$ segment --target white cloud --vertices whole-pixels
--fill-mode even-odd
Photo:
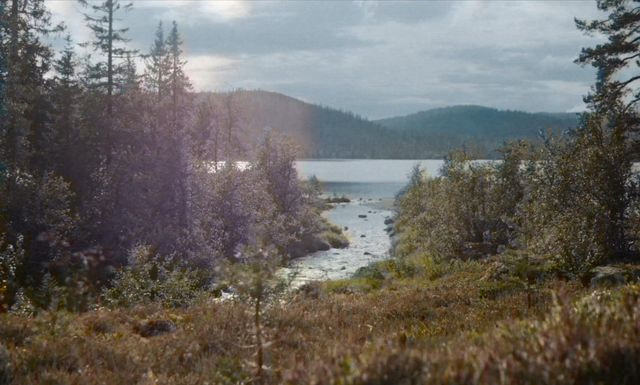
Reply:
[[[225,72],[230,71],[237,62],[237,60],[221,56],[211,55],[202,55],[198,56],[190,56],[185,68],[186,72],[188,73],[196,91],[205,90],[217,90],[227,88],[233,88],[226,83]]]
[[[204,17],[212,20],[223,21],[231,21],[246,17],[250,14],[252,8],[250,0],[135,0],[134,6],[141,9],[148,8],[156,8],[164,10],[159,18],[183,18]]]
[[[135,0],[133,13],[124,15],[122,25],[130,26],[131,45],[144,51],[150,46],[158,21],[164,21],[166,30],[173,19],[178,21],[188,62],[187,69],[197,90],[214,90],[239,87],[267,89],[346,109],[371,117],[407,113],[436,106],[473,103],[512,109],[560,111],[574,109],[593,82],[593,70],[572,64],[582,47],[596,45],[597,39],[586,37],[574,27],[574,17],[589,19],[606,16],[597,10],[595,1],[502,1],[498,0],[422,1],[377,1],[367,0],[326,2],[309,0],[276,1],[244,0]],[[91,39],[75,0],[45,0],[57,16],[68,24],[77,42]]]

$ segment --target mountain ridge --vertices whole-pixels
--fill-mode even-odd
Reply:
[[[301,148],[301,156],[305,158],[378,158],[412,159],[441,158],[453,149],[463,146],[474,146],[484,157],[497,157],[496,150],[506,141],[522,139],[536,140],[542,131],[549,129],[564,131],[577,127],[579,115],[572,113],[538,112],[534,113],[512,110],[504,110],[476,105],[459,105],[425,110],[406,115],[374,120],[370,120],[355,113],[304,101],[277,92],[262,90],[240,90],[226,93],[199,93],[200,97],[206,96],[212,99],[229,98],[233,100],[234,112],[238,113],[243,139],[256,138],[268,127],[275,129],[291,137]]]

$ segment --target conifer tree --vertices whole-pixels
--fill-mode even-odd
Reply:
[[[76,181],[80,182],[71,169],[74,165],[72,155],[74,148],[73,144],[74,136],[74,131],[77,125],[77,118],[78,99],[81,92],[76,76],[75,61],[75,53],[73,47],[73,43],[69,34],[65,39],[66,44],[58,59],[54,61],[53,66],[56,73],[54,79],[52,103],[53,103],[53,120],[55,136],[56,136],[53,144],[56,157],[55,162],[56,170],[59,174]],[[80,150],[76,148],[75,151]]]
[[[167,42],[164,35],[163,23],[160,21],[158,25],[154,42],[148,55],[146,55],[147,62],[146,67],[146,81],[148,89],[157,94],[159,100],[168,93],[168,85],[170,73],[170,68],[169,57],[167,53]]]
[[[597,71],[597,78],[590,94],[584,98],[591,111],[583,117],[583,125],[574,133],[573,144],[576,148],[575,153],[581,152],[586,155],[575,160],[576,166],[585,177],[591,180],[597,177],[599,186],[593,189],[591,201],[597,201],[600,209],[598,215],[604,219],[598,225],[604,235],[603,248],[607,254],[623,254],[627,252],[629,245],[625,228],[631,196],[635,195],[630,190],[629,179],[635,150],[638,146],[637,135],[640,122],[637,109],[637,105],[640,100],[640,90],[637,86],[640,76],[640,8],[637,1],[625,0],[597,0],[597,8],[610,13],[606,19],[589,21],[576,20],[577,28],[589,35],[601,34],[607,37],[607,41],[592,47],[583,48],[576,62],[583,65],[591,64]]]
[[[181,103],[181,99],[191,87],[188,77],[185,75],[184,68],[186,62],[182,57],[183,52],[181,48],[182,43],[177,27],[177,23],[173,20],[172,28],[166,44],[167,48],[167,55],[170,67],[170,74],[169,76],[172,100],[172,108],[174,125],[178,123],[178,115],[179,103]]]
[[[592,47],[583,48],[579,57],[576,62],[583,65],[589,64],[597,69],[597,79],[592,91],[585,99],[595,112],[607,112],[610,107],[620,103],[620,112],[626,112],[640,100],[640,88],[634,86],[640,79],[640,30],[640,6],[637,1],[625,0],[597,0],[597,8],[610,13],[606,19],[589,21],[576,19],[576,24],[579,29],[589,35],[601,34],[607,37],[607,41]],[[622,70],[634,69],[626,72],[622,75]]]
[[[169,132],[171,147],[168,152],[169,167],[173,172],[172,181],[173,199],[176,218],[180,227],[184,228],[187,224],[188,186],[190,159],[190,148],[184,126],[184,120],[187,115],[185,98],[191,85],[184,71],[184,66],[186,62],[182,57],[183,52],[181,47],[182,41],[178,30],[177,23],[173,21],[171,30],[166,42],[167,52],[167,61],[169,65],[169,84],[171,99],[171,114]]]
[[[38,135],[44,122],[40,120],[42,116],[40,109],[44,103],[36,103],[42,100],[44,76],[49,69],[52,52],[49,47],[40,41],[42,36],[55,31],[59,31],[60,27],[51,27],[50,14],[46,11],[43,0],[12,0],[9,8],[4,1],[0,22],[0,36],[3,55],[4,69],[2,76],[5,120],[0,121],[0,133],[4,150],[3,158],[10,169],[26,169],[31,156],[30,135]]]
[[[106,0],[98,5],[91,4],[86,0],[78,0],[82,5],[88,8],[92,12],[84,15],[88,27],[92,30],[95,40],[83,43],[82,46],[90,46],[96,51],[103,56],[102,60],[90,65],[87,70],[88,76],[92,81],[95,88],[104,90],[106,94],[106,115],[107,125],[105,134],[107,149],[107,160],[109,164],[115,147],[113,139],[114,99],[116,87],[121,86],[126,74],[126,56],[137,52],[129,49],[125,45],[129,40],[125,36],[129,28],[117,28],[116,23],[121,20],[116,16],[122,11],[126,11],[132,8],[131,3],[122,6],[119,0]]]

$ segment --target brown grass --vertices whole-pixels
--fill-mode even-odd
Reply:
[[[576,383],[637,383],[640,347],[640,307],[636,287],[626,288],[600,298],[589,298],[574,306],[574,300],[587,293],[578,284],[549,278],[531,290],[510,281],[489,281],[482,279],[489,264],[468,263],[431,281],[420,274],[407,278],[370,279],[324,284],[272,301],[264,312],[265,360],[266,383],[343,383],[366,384],[433,383],[488,384],[542,383],[553,384]],[[10,365],[8,370],[15,384],[224,384],[255,383],[255,345],[251,305],[240,301],[220,303],[208,298],[186,309],[166,309],[158,305],[141,306],[130,309],[101,309],[79,315],[61,312],[43,313],[33,318],[5,314],[0,319],[0,338],[8,351]],[[173,324],[176,328],[147,339],[140,335],[145,325]],[[565,300],[564,304],[553,304],[556,295]],[[622,370],[625,376],[612,377],[612,372]]]

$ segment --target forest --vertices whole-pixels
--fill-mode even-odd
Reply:
[[[440,176],[428,177],[416,166],[406,187],[396,196],[392,258],[361,268],[351,279],[311,282],[294,290],[275,272],[289,260],[316,250],[347,245],[340,228],[327,222],[317,180],[299,181],[294,164],[299,147],[277,127],[244,132],[254,117],[238,101],[252,94],[240,91],[213,95],[194,93],[187,74],[178,23],[159,23],[148,53],[129,49],[126,29],[115,22],[129,6],[117,0],[79,1],[94,40],[77,43],[68,35],[65,48],[57,52],[46,42],[48,36],[65,33],[63,26],[53,25],[44,0],[1,0],[0,5],[0,384],[201,384],[635,384],[640,382],[640,274],[638,240],[640,233],[640,181],[633,163],[637,159],[640,91],[635,86],[640,50],[640,9],[634,0],[598,0],[595,5],[608,16],[600,20],[575,20],[578,29],[588,35],[602,34],[607,41],[581,50],[576,64],[595,67],[598,76],[585,101],[589,108],[574,129],[545,131],[537,141],[517,140],[501,145],[499,162],[478,162],[478,148],[464,146],[447,154]],[[303,136],[313,143],[340,137],[332,122],[344,119],[344,113],[325,108],[319,136]],[[78,57],[76,43],[91,50],[91,57]],[[372,123],[352,114],[349,119],[364,127]],[[320,156],[359,150],[352,145]],[[136,68],[134,57],[144,57],[144,68]],[[377,123],[374,133],[388,132]]]
[[[260,90],[237,90],[229,93],[200,93],[195,97],[210,101],[215,105],[230,105],[224,99],[230,99],[237,118],[237,133],[242,139],[236,142],[238,154],[243,154],[243,149],[259,143],[253,138],[259,138],[264,127],[276,127],[299,145],[299,157],[311,159],[440,159],[453,149],[465,147],[473,149],[476,156],[486,159],[499,159],[498,149],[506,142],[522,139],[537,142],[549,130],[559,134],[576,128],[579,121],[578,113],[531,113],[519,111],[506,111],[480,106],[464,105],[433,109],[408,115],[376,120],[370,120],[352,113],[325,106],[304,102],[282,94]]]
[[[217,274],[207,273],[223,262],[238,262],[248,253],[266,252],[282,261],[315,248],[328,225],[320,217],[315,192],[299,181],[293,163],[297,152],[293,144],[274,130],[263,130],[249,149],[239,146],[238,114],[230,97],[214,100],[195,97],[186,74],[178,24],[158,25],[153,44],[145,54],[127,49],[126,28],[113,28],[113,24],[127,8],[118,1],[109,1],[99,4],[83,2],[86,22],[94,34],[94,40],[80,43],[93,49],[92,57],[77,58],[71,36],[66,37],[66,47],[59,53],[43,42],[48,35],[64,33],[61,26],[52,25],[43,0],[1,2],[1,45],[0,193],[1,268],[0,305],[5,312],[22,300],[37,307],[52,307],[50,292],[59,289],[67,294],[56,306],[83,311],[99,300],[101,291],[117,277],[117,269],[151,263],[185,284],[185,290],[213,284]],[[145,69],[137,71],[133,56],[144,56]],[[250,168],[242,171],[234,164],[240,160],[252,162]],[[196,278],[189,276],[196,267],[201,274]]]

